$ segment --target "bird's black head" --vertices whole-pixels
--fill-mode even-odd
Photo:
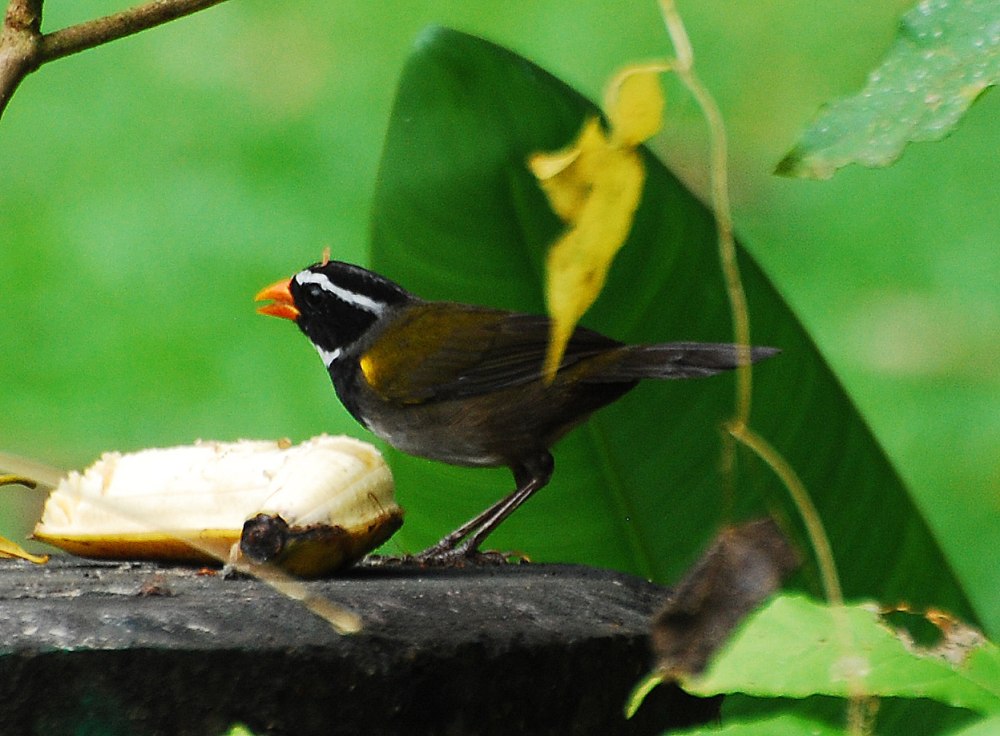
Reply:
[[[293,319],[313,344],[328,367],[363,336],[365,332],[391,308],[413,300],[413,296],[393,282],[373,272],[351,264],[337,261],[326,261],[312,265],[288,279],[266,288],[257,295],[257,300],[270,299],[275,303],[259,308],[262,313]]]

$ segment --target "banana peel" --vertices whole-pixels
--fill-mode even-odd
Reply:
[[[71,472],[51,491],[32,537],[82,557],[125,560],[146,559],[203,563],[242,557],[256,563],[270,562],[299,577],[318,577],[352,563],[388,539],[402,524],[403,511],[395,502],[392,475],[377,448],[353,438],[322,435],[294,446],[288,441],[197,442],[193,445],[142,450],[128,455],[109,451],[83,472]],[[263,548],[259,544],[261,520],[275,528]]]

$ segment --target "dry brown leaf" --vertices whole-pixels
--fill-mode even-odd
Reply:
[[[699,673],[705,668],[711,656],[726,640],[736,625],[779,587],[783,579],[798,566],[798,556],[771,519],[762,519],[723,529],[710,547],[677,586],[653,621],[652,642],[660,675],[669,678]]]

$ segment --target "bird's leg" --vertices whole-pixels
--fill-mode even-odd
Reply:
[[[513,468],[517,488],[510,494],[488,508],[443,538],[439,542],[416,555],[416,559],[423,561],[432,561],[474,557],[478,552],[478,548],[497,527],[538,490],[547,484],[552,474],[553,462],[551,455],[546,452],[530,463],[524,463]]]
[[[548,482],[540,478],[533,478],[506,497],[493,515],[489,517],[477,528],[467,538],[455,551],[456,555],[464,557],[474,557],[478,552],[480,546],[496,528],[533,494]]]

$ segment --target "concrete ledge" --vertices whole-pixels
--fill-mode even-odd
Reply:
[[[258,581],[197,575],[195,569],[142,563],[100,563],[63,558],[41,568],[17,561],[0,561],[0,734],[96,732],[111,734],[220,734],[237,721],[259,734],[644,734],[714,718],[718,703],[691,698],[677,690],[658,688],[631,722],[621,716],[625,696],[650,665],[647,635],[649,620],[666,591],[630,576],[578,566],[524,565],[450,570],[409,568],[355,571],[347,576],[308,584],[311,591],[360,613],[366,625],[361,633],[343,638],[301,606]]]

